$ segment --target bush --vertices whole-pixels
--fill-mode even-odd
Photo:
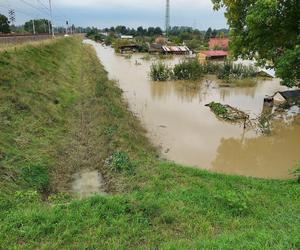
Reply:
[[[165,64],[161,62],[159,62],[151,65],[151,67],[150,76],[153,81],[165,81],[169,79],[171,77],[172,73],[171,69]]]
[[[201,66],[197,60],[186,60],[174,66],[173,71],[173,78],[176,80],[196,80],[203,76],[203,71]]]
[[[232,62],[225,62],[220,68],[218,71],[217,75],[219,79],[229,80],[230,79],[245,79],[243,78],[253,77],[257,76],[257,70],[255,67],[251,66],[247,66],[240,64],[235,64]]]

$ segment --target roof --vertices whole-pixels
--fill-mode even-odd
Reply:
[[[166,52],[188,52],[190,51],[188,47],[186,46],[162,46],[163,50]]]
[[[210,49],[214,49],[216,47],[220,47],[224,49],[227,49],[228,48],[229,40],[228,38],[211,38],[209,42],[209,47]]]
[[[276,92],[275,95],[278,93],[282,95],[286,100],[300,100],[300,90],[291,90],[289,91],[284,91]]]
[[[199,53],[206,55],[206,57],[223,57],[228,56],[228,52],[227,51],[217,50],[212,51],[214,50],[210,51],[202,51]]]

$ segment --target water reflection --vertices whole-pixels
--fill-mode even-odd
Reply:
[[[300,132],[300,120],[298,119],[289,126],[287,127],[281,124],[277,124],[276,132],[271,136],[261,136],[254,138],[222,138],[217,151],[217,155],[214,161],[212,162],[213,170],[227,173],[251,176],[255,176],[273,178],[289,177],[287,169],[287,165],[291,168],[296,165],[299,161],[300,152],[299,148]]]

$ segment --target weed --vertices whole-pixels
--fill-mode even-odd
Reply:
[[[132,163],[129,158],[128,154],[126,152],[118,151],[114,153],[106,160],[106,165],[108,166],[115,171],[120,172],[124,171],[128,171],[128,172],[132,171],[134,167]]]
[[[228,191],[226,192],[219,192],[215,197],[224,207],[228,208],[230,212],[234,215],[244,215],[248,213],[250,204],[248,196],[246,193],[242,194],[238,192],[232,191]]]
[[[298,166],[296,166],[292,171],[291,169],[291,174],[295,177],[298,183],[300,184],[300,164],[299,162]]]

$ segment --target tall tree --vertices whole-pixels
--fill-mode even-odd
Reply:
[[[0,15],[0,33],[10,33],[10,31],[9,22],[7,17],[1,14]]]
[[[212,34],[212,29],[209,27],[205,34],[205,40],[207,41],[211,38]]]
[[[300,7],[299,0],[244,0],[240,1],[232,0],[212,0],[215,10],[225,7],[225,15],[228,21],[230,28],[230,48],[234,56],[249,59],[255,58],[260,65],[271,67],[275,69],[276,75],[282,79],[284,84],[288,86],[300,86]]]

